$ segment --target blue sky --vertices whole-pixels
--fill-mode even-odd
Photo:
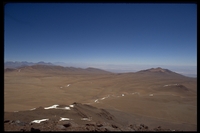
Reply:
[[[108,3],[86,3],[26,3],[10,3],[4,6],[4,59],[7,61],[22,61],[37,62],[41,61],[50,62],[63,62],[69,65],[76,65],[82,67],[92,66],[106,69],[135,70],[147,67],[159,67],[159,66],[184,69],[184,71],[191,71],[196,74],[197,60],[197,4],[158,4]]]

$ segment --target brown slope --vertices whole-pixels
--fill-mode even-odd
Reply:
[[[55,73],[60,74],[110,74],[112,73],[104,70],[103,70],[95,68],[89,68],[83,69],[83,68],[67,67],[58,66],[48,65],[42,65],[38,64],[36,65],[20,67],[14,71],[16,71],[16,72],[20,70],[20,72],[28,72],[32,73],[37,72],[42,73],[57,74]],[[9,70],[5,71],[6,72]]]
[[[78,103],[73,103],[74,107],[70,107],[70,110],[58,109],[50,109],[46,110],[42,107],[36,108],[35,110],[31,110],[16,112],[5,112],[4,119],[5,125],[5,130],[8,131],[18,131],[21,129],[23,129],[27,131],[31,129],[32,128],[38,129],[42,131],[82,131],[93,130],[95,126],[96,130],[115,130],[116,130],[117,127],[120,132],[119,128],[120,124],[119,124],[114,116],[108,112],[106,110],[97,108],[92,106]],[[40,120],[43,119],[49,119],[48,121],[37,124],[33,123],[34,124],[29,124],[34,120]],[[71,120],[60,121],[61,118],[68,118]],[[63,104],[62,106],[58,106],[58,108],[65,107]],[[63,124],[69,124],[69,127],[65,125]]]
[[[159,71],[159,68],[158,71],[153,71],[156,69],[146,69],[148,70],[143,70],[138,72],[132,73],[127,73],[117,74],[116,77],[117,78],[120,80],[116,82],[119,84],[125,84],[122,86],[127,86],[128,88],[128,85],[133,88],[138,88],[143,89],[163,87],[164,85],[171,84],[178,84],[183,85],[190,90],[191,90],[195,92],[197,91],[197,79],[195,78],[187,77],[173,72],[169,70]]]
[[[130,124],[135,121],[134,120],[132,116],[123,112],[116,111],[114,112],[115,116],[106,110],[104,109],[94,107],[89,105],[78,103],[74,103],[73,106],[75,107],[70,107],[70,110],[58,109],[50,109],[46,110],[42,107],[36,108],[35,110],[31,110],[16,112],[5,112],[4,119],[4,127],[5,131],[60,131],[147,131],[158,130],[153,128],[156,128],[154,127],[149,127],[143,124],[139,123],[135,124]],[[129,122],[131,123],[124,124],[124,121],[121,121],[120,116],[128,116],[128,120],[132,119],[133,120]],[[44,121],[40,123],[32,123],[32,121],[36,120],[40,120],[43,119],[49,119],[46,121]],[[159,130],[168,131],[170,131],[170,129],[165,129],[159,128]],[[69,120],[60,121],[61,119],[62,118],[69,118]],[[63,105],[61,106],[57,106],[58,108],[65,107],[67,107]],[[114,117],[117,116],[118,118]]]
[[[89,67],[89,68],[84,69],[87,71],[85,72],[88,72],[96,74],[112,74],[112,73],[107,71],[96,68]]]
[[[5,112],[4,120],[19,120],[29,123],[34,120],[45,119],[43,118],[51,119],[55,119],[59,120],[61,116],[62,117],[73,119],[76,123],[80,124],[84,123],[84,120],[81,120],[81,118],[91,118],[91,120],[98,121],[103,121],[107,122],[115,120],[114,116],[113,116],[104,110],[103,109],[99,109],[95,107],[88,105],[79,103],[75,103],[71,104],[75,107],[70,107],[68,106],[70,105],[61,105],[57,106],[57,108],[61,108],[68,107],[70,108],[70,110],[60,109],[44,109],[44,107],[39,107],[34,110],[28,110],[16,112]]]

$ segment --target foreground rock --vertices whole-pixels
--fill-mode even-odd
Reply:
[[[77,103],[73,103],[73,104],[69,106],[59,105],[55,105],[47,108],[40,107],[33,110],[22,111],[16,112],[5,112],[4,119],[4,130],[7,131],[100,131],[98,132],[105,131],[175,131],[168,129],[164,129],[158,125],[158,127],[153,127],[151,128],[146,125],[138,123],[138,125],[134,124],[123,125],[116,117],[104,109],[100,109],[89,105]]]

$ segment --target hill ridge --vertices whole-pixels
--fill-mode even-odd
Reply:
[[[34,72],[32,71],[46,72],[50,73],[52,72],[57,73],[55,72],[61,73],[59,72],[66,73],[64,72],[69,73],[76,73],[76,74],[80,73],[80,74],[84,73],[88,73],[92,74],[92,73],[96,74],[100,73],[105,74],[109,74],[113,73],[105,70],[104,70],[96,68],[89,67],[84,69],[84,68],[71,67],[67,67],[55,65],[34,64],[35,65],[27,66],[23,66],[13,69],[15,68],[8,68],[4,69],[5,72],[12,71],[10,70],[15,71],[19,71],[20,69],[21,73],[23,71],[27,71]]]

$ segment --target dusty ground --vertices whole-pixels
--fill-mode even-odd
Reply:
[[[197,82],[196,78],[188,78],[174,74],[152,73],[130,73],[122,74],[98,73],[92,73],[88,74],[84,73],[62,72],[58,70],[44,71],[42,69],[38,70],[35,68],[24,69],[7,72],[4,75],[4,111],[6,112],[23,111],[32,109],[40,106],[45,107],[57,104],[62,105],[69,105],[74,102],[83,103],[100,108],[104,108],[112,114],[119,114],[119,112],[124,112],[120,115],[116,115],[115,117],[127,125],[134,124],[144,124],[152,127],[156,127],[160,126],[169,129],[193,131],[197,131]],[[125,117],[127,121],[124,121]]]

